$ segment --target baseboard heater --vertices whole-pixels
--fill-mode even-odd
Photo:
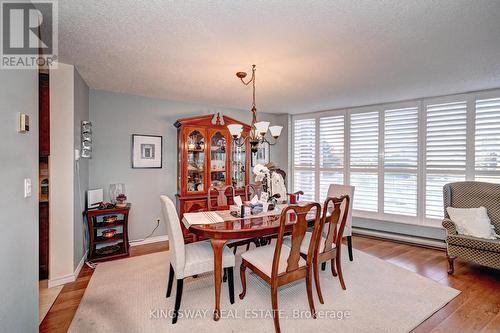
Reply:
[[[442,240],[413,236],[376,230],[357,227],[352,227],[353,234],[355,234],[391,240],[400,242],[409,243],[422,246],[442,249],[446,248],[446,243]]]

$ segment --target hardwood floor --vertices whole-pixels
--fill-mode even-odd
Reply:
[[[459,259],[455,260],[455,275],[447,275],[447,262],[444,251],[360,236],[353,236],[353,244],[355,248],[454,288],[461,290],[461,294],[425,321],[412,332],[418,333],[425,332],[485,332],[498,333],[500,329],[500,271],[465,262]],[[93,270],[85,265],[78,278],[75,282],[65,285],[51,309],[40,325],[40,332],[66,332],[70,324],[92,275]],[[137,256],[167,250],[169,245],[165,242],[131,247],[131,256]]]

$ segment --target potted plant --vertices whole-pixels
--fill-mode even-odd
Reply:
[[[116,206],[119,207],[125,207],[127,204],[126,199],[127,201],[127,199],[126,195],[122,193],[123,194],[119,194],[116,198]]]

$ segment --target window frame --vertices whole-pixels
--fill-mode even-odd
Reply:
[[[382,220],[392,222],[441,228],[441,219],[431,218],[426,218],[426,183],[427,175],[438,174],[437,172],[428,172],[427,168],[426,151],[427,118],[426,113],[428,105],[458,102],[466,102],[466,161],[465,174],[460,170],[450,170],[449,175],[464,175],[466,180],[474,180],[476,176],[495,176],[500,177],[500,172],[475,172],[475,112],[476,100],[492,98],[500,98],[500,89],[491,90],[419,99],[357,107],[337,109],[318,112],[291,115],[290,120],[291,127],[290,136],[292,146],[290,160],[291,164],[289,182],[292,189],[296,190],[293,185],[295,170],[307,170],[315,172],[314,196],[317,201],[320,197],[320,178],[321,172],[339,172],[343,174],[344,185],[349,185],[351,181],[351,172],[358,172],[377,173],[378,181],[378,212],[372,212],[357,210],[353,210],[353,216],[363,218]],[[386,168],[384,164],[385,154],[385,111],[411,107],[418,108],[417,168],[414,173],[405,168],[401,169],[390,167]],[[351,114],[378,111],[378,126],[379,132],[378,136],[379,158],[377,168],[359,168],[350,166],[350,144]],[[384,203],[385,189],[384,182],[386,173],[398,173],[401,172],[415,174],[417,178],[417,207],[416,216],[411,216],[388,213],[384,213]],[[344,119],[344,159],[343,168],[328,168],[320,166],[320,118],[343,115]],[[294,165],[293,147],[295,138],[294,124],[297,119],[315,119],[315,162],[313,167],[298,167]]]

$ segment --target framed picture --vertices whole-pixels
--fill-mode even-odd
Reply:
[[[162,136],[146,135],[132,134],[132,168],[162,168]]]
[[[257,152],[253,153],[251,153],[251,167],[253,168],[255,165],[260,164],[265,165],[270,162],[270,147],[269,143],[265,142],[263,142],[260,146]]]

